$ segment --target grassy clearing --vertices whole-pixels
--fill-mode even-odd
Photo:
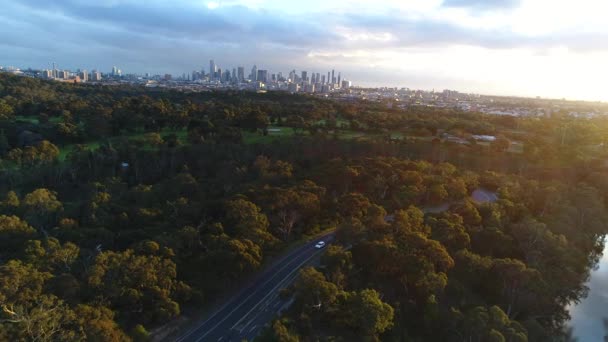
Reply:
[[[60,153],[58,159],[61,161],[65,161],[66,157],[70,153],[75,149],[77,145],[84,145],[87,149],[91,150],[95,150],[99,148],[102,144],[105,139],[99,139],[90,141],[80,144],[71,144],[60,147]],[[111,143],[118,142],[125,138],[131,141],[145,141],[145,135],[151,132],[134,132],[112,137],[108,139]],[[187,143],[187,130],[177,130],[165,129],[160,132],[161,137],[171,134],[175,134],[180,142],[180,143],[185,144]],[[150,145],[151,146],[143,146],[146,148],[152,149],[155,147]]]
[[[19,121],[28,123],[33,124],[40,124],[39,119],[38,117],[34,116],[29,116],[17,115],[19,116],[15,116],[15,121]],[[62,122],[62,118],[60,117],[49,117],[49,122],[54,124]]]

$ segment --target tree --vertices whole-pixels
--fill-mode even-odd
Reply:
[[[22,204],[25,210],[25,215],[28,221],[34,226],[43,230],[43,231],[52,224],[57,216],[63,209],[63,204],[56,198],[57,194],[56,193],[44,188],[40,188],[35,190],[24,197]]]
[[[295,333],[291,332],[287,326],[285,320],[278,319],[273,322],[271,326],[266,329],[259,337],[255,339],[255,341],[264,342],[299,342],[300,338]]]
[[[394,309],[388,304],[381,301],[379,293],[372,289],[366,289],[356,292],[347,293],[339,299],[336,325],[337,324],[350,333],[352,332],[356,336],[366,338],[377,338],[378,334],[382,333],[393,325],[393,321]]]
[[[31,240],[26,244],[25,251],[25,260],[39,269],[53,272],[54,271],[58,271],[69,272],[73,264],[79,256],[79,247],[73,243],[69,242],[62,244],[55,238],[47,238],[41,241],[39,240]]]
[[[268,220],[266,216],[257,205],[247,200],[240,198],[226,202],[225,207],[225,222],[224,226],[227,227],[227,232],[232,236],[251,240],[259,245],[270,245],[274,244],[276,239],[268,232],[269,224]]]
[[[463,219],[457,215],[444,213],[437,218],[429,218],[428,223],[431,227],[433,239],[438,240],[451,251],[456,251],[470,247],[470,237],[465,229]]]
[[[498,281],[495,288],[499,290],[503,305],[506,309],[507,316],[511,317],[516,313],[519,308],[520,300],[525,293],[534,293],[537,289],[535,282],[539,280],[541,274],[536,270],[528,267],[519,260],[509,259],[497,259],[493,261],[492,272]]]
[[[300,308],[300,312],[305,312],[310,313],[319,309],[323,311],[327,310],[332,307],[339,293],[339,291],[336,285],[326,280],[325,276],[320,272],[311,267],[307,267],[300,270],[298,279],[294,286],[294,293],[295,301],[294,305],[298,308]]]
[[[490,145],[492,149],[499,152],[503,152],[508,150],[511,144],[511,142],[505,137],[501,135],[498,135],[494,141],[492,141]]]
[[[133,342],[147,342],[150,340],[150,336],[148,331],[147,331],[143,325],[139,324],[132,329],[130,334],[133,338]]]
[[[325,254],[322,257],[321,262],[326,268],[326,274],[328,274],[330,281],[344,289],[344,276],[351,272],[352,264],[352,256],[351,252],[344,249],[342,246],[331,245],[327,247]]]
[[[0,130],[0,157],[4,157],[10,148],[10,146],[4,130]]]
[[[9,120],[12,116],[14,112],[14,108],[3,99],[0,99],[0,121],[5,120]]]
[[[75,338],[75,332],[69,328],[69,324],[75,320],[74,314],[64,302],[52,295],[43,294],[43,290],[46,282],[53,276],[49,273],[39,271],[32,266],[15,260],[11,260],[0,267],[0,339],[14,341],[27,340],[40,341],[71,340]]]
[[[353,218],[362,219],[367,213],[367,211],[371,205],[370,201],[363,195],[359,193],[350,193],[342,196],[338,201],[338,211],[343,218],[347,218],[351,217]]]
[[[105,298],[112,307],[124,312],[129,319],[135,322],[144,323],[154,322],[158,323],[177,316],[180,311],[179,305],[174,299],[179,282],[176,280],[177,274],[175,263],[169,259],[160,256],[138,255],[132,249],[121,252],[108,251],[98,254],[88,276],[87,283],[93,289],[98,297]]]
[[[76,319],[74,312],[61,300],[54,296],[41,295],[33,302],[23,306],[3,306],[2,318],[0,318],[0,339],[11,341],[65,341],[70,341],[77,340],[79,336],[78,331],[73,330],[73,323]]]
[[[6,258],[20,251],[26,240],[33,238],[36,234],[36,230],[27,223],[16,216],[12,216],[0,215],[0,257]]]
[[[263,130],[267,128],[270,123],[268,116],[264,113],[258,108],[256,108],[246,113],[241,122],[241,127],[242,127],[256,133],[257,130]]]
[[[221,274],[232,280],[238,279],[242,275],[250,273],[258,269],[261,264],[262,258],[262,250],[259,245],[256,244],[250,240],[244,239],[246,240],[230,239],[232,240],[225,241],[215,253],[211,257],[216,263],[216,267]]]
[[[78,323],[82,328],[86,341],[97,342],[128,342],[132,340],[125,334],[114,320],[114,312],[107,308],[102,306],[95,306],[83,305],[81,304],[76,307],[74,311],[76,315]]]

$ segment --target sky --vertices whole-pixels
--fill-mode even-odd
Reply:
[[[608,1],[601,0],[311,0],[53,0],[2,0],[0,6],[0,66],[47,68],[55,61],[61,68],[109,71],[115,65],[127,73],[170,73],[179,75],[203,68],[208,72],[209,58],[226,70],[243,64],[248,71],[253,64],[273,72],[293,70],[324,73],[334,68],[358,86],[394,86],[421,89],[449,89],[486,94],[534,96],[608,101],[608,91],[604,85],[608,77]]]

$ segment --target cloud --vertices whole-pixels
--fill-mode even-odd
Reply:
[[[0,64],[40,67],[46,67],[50,61],[55,61],[66,67],[100,68],[105,71],[115,64],[127,72],[182,73],[208,65],[208,60],[213,58],[224,68],[243,64],[248,68],[254,63],[273,72],[295,69],[321,72],[334,67],[339,68],[354,80],[377,76],[378,82],[401,79],[392,66],[407,60],[415,65],[426,59],[439,63],[453,63],[451,52],[463,46],[471,48],[469,53],[492,50],[491,59],[513,50],[524,52],[533,58],[552,55],[556,48],[572,53],[590,53],[608,50],[608,29],[597,5],[592,20],[585,16],[585,6],[578,6],[576,15],[569,15],[573,9],[565,4],[550,6],[549,0],[442,0],[328,1],[310,0],[296,4],[282,0],[53,0],[6,0],[0,13]],[[419,72],[407,71],[419,80],[435,71],[430,66]],[[540,6],[537,1],[547,1],[548,6]],[[443,79],[450,84],[457,78]],[[435,75],[433,86],[439,83]]]
[[[512,9],[517,7],[521,4],[521,0],[445,0],[442,6],[447,7],[468,8],[485,10],[500,9]]]

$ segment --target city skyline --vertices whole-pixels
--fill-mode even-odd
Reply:
[[[166,73],[180,75],[206,64],[204,56],[213,55],[225,65],[238,66],[245,57],[252,64],[264,65],[265,70],[290,70],[297,64],[301,70],[320,71],[339,66],[354,83],[364,86],[391,86],[430,89],[456,88],[464,91],[502,95],[531,96],[593,100],[608,100],[601,86],[608,72],[603,66],[608,53],[608,24],[602,19],[607,6],[598,0],[582,0],[574,7],[568,1],[528,0],[423,0],[373,2],[360,0],[327,2],[312,0],[302,4],[272,0],[174,1],[104,0],[95,3],[73,0],[46,1],[27,0],[4,2],[0,16],[5,24],[0,29],[0,44],[3,50],[0,65],[43,67],[50,61],[61,61],[63,67],[107,70],[114,64],[134,73]]]

